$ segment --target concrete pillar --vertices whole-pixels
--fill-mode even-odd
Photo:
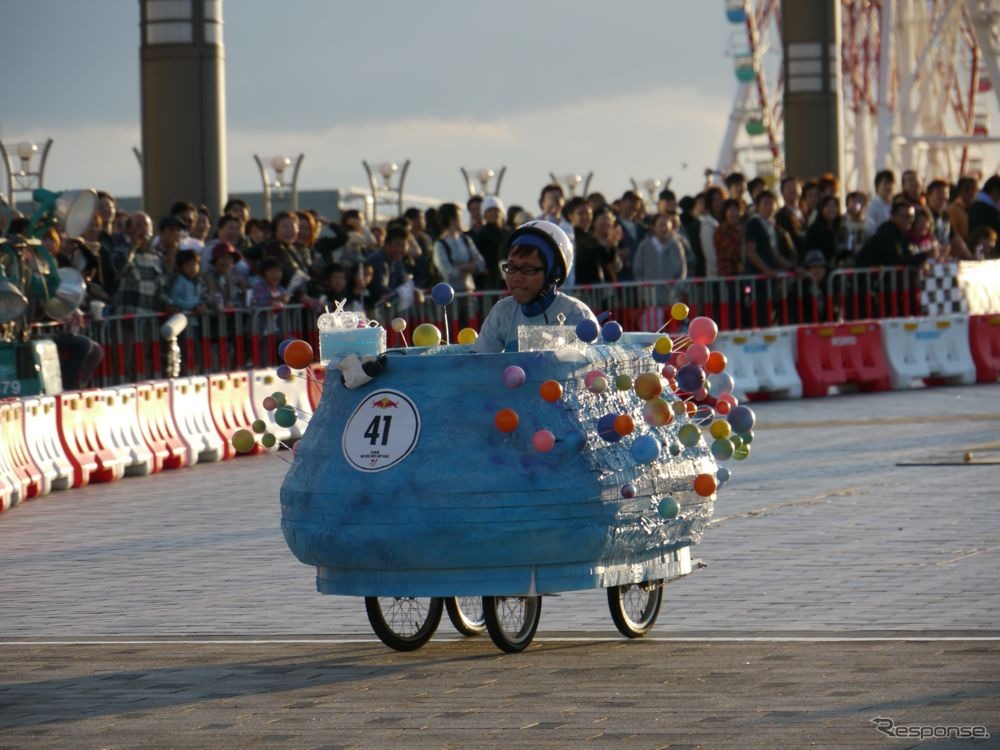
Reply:
[[[843,184],[842,100],[840,39],[840,0],[782,0],[782,38],[784,77],[784,130],[785,172],[803,179],[830,172]]]
[[[226,199],[225,83],[222,31],[222,0],[140,0],[140,32],[143,192],[145,209],[157,222],[176,200],[185,200],[205,205],[218,217]]]

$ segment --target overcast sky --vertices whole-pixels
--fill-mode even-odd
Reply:
[[[464,198],[459,168],[508,167],[501,196],[509,202],[533,203],[548,173],[594,172],[593,188],[615,195],[628,187],[628,178],[671,177],[679,191],[697,190],[705,167],[715,165],[736,84],[727,50],[732,27],[726,22],[722,0],[637,0],[621,5],[580,0],[473,2],[450,0],[335,2],[331,0],[228,0],[224,2],[229,190],[234,193],[261,189],[252,156],[305,153],[299,188],[331,188],[365,184],[361,161],[411,160],[407,192],[444,199]],[[137,0],[1,0],[0,61],[5,72],[0,128],[3,143],[54,138],[46,173],[46,185],[54,189],[94,186],[122,196],[139,194],[141,178],[131,147],[139,145],[139,6]],[[176,106],[185,107],[185,91],[176,91]]]

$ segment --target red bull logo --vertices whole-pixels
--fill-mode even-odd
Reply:
[[[372,402],[372,407],[377,408],[383,409],[392,408],[398,408],[398,402],[390,399],[387,397],[383,397],[379,399]]]

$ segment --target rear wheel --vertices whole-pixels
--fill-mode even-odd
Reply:
[[[443,605],[442,598],[383,597],[365,597],[365,603],[367,615],[374,632],[384,644],[398,651],[411,651],[420,648],[432,637],[438,626],[442,615]]]
[[[495,645],[502,650],[509,653],[517,653],[522,651],[531,643],[539,623],[541,608],[541,597],[483,596],[483,611],[486,627]]]
[[[466,636],[475,636],[485,634],[486,626],[483,611],[482,597],[466,597],[453,597],[445,600],[445,605],[448,616],[455,628],[462,634]]]
[[[628,638],[637,638],[646,635],[652,628],[657,618],[661,606],[663,594],[663,580],[659,580],[611,587],[607,589],[609,608],[612,618],[618,630]]]

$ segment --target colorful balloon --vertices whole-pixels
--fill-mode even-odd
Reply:
[[[288,428],[293,426],[297,420],[297,416],[295,410],[288,406],[282,406],[275,411],[274,418],[276,424],[282,427]]]
[[[660,354],[670,354],[673,350],[673,340],[668,336],[661,336],[654,342],[654,350]]]
[[[672,305],[671,310],[671,317],[677,321],[683,321],[688,317],[689,309],[686,304],[678,302]]]
[[[657,397],[646,402],[643,406],[643,417],[647,424],[657,427],[665,426],[673,421],[673,414],[668,403],[663,398]]]
[[[725,461],[731,459],[734,453],[734,447],[730,440],[726,439],[716,439],[711,444],[710,449],[713,456],[720,461]]]
[[[599,334],[599,327],[596,321],[590,319],[586,319],[579,322],[576,326],[576,334],[579,340],[590,343],[596,340]]]
[[[711,474],[703,473],[696,476],[693,483],[694,492],[703,497],[708,497],[715,493],[717,486],[716,477]]]
[[[678,431],[678,440],[686,447],[692,447],[698,444],[701,439],[701,433],[698,427],[693,424],[683,424]]]
[[[279,379],[284,380],[289,380],[293,377],[293,373],[291,368],[286,364],[282,364],[276,368],[276,375]]]
[[[663,519],[670,520],[676,518],[679,512],[679,505],[675,499],[670,496],[659,501],[657,508],[658,513]]]
[[[615,421],[618,415],[616,414],[607,414],[598,419],[597,429],[599,437],[608,442],[616,442],[620,440],[622,435],[615,430]]]
[[[686,351],[689,362],[700,366],[704,366],[708,359],[710,352],[707,346],[697,343],[692,343]]]
[[[278,406],[276,399],[272,396],[267,396],[262,401],[262,405],[265,410],[269,412],[275,410]]]
[[[287,401],[286,397],[284,393],[280,391],[275,391],[272,395],[277,407],[282,407],[286,405]]]
[[[532,444],[535,449],[540,452],[548,452],[555,446],[555,438],[552,432],[546,429],[542,429],[535,432],[532,437]]]
[[[511,388],[517,388],[523,385],[526,379],[525,371],[521,367],[514,365],[506,367],[503,373],[503,382],[506,387]]]
[[[730,409],[726,417],[735,432],[743,434],[750,432],[754,426],[755,422],[755,416],[752,410],[743,404]]]
[[[632,378],[627,374],[623,373],[616,376],[615,381],[615,387],[619,390],[625,391],[631,389],[633,385]]]
[[[714,342],[718,334],[718,327],[714,320],[708,317],[700,316],[691,320],[688,327],[688,334],[694,343],[707,346]]]
[[[460,330],[458,334],[457,340],[459,344],[468,345],[474,344],[478,337],[478,333],[472,328],[467,327]]]
[[[732,430],[731,425],[725,420],[720,419],[712,422],[709,428],[709,432],[714,438],[721,439],[728,438]]]
[[[277,437],[272,433],[265,433],[261,438],[261,443],[264,447],[269,449],[274,448],[277,443]]]
[[[312,363],[314,354],[311,345],[307,342],[303,340],[293,340],[285,348],[282,356],[285,364],[294,369],[305,369]]]
[[[675,457],[680,455],[682,451],[682,446],[676,443],[671,443],[668,448],[670,455]]]
[[[750,453],[750,445],[744,443],[744,444],[739,447],[734,449],[734,459],[738,461],[742,461],[749,457]]]
[[[232,447],[239,453],[243,454],[251,452],[256,444],[254,434],[246,429],[239,429],[234,432],[231,439]]]
[[[431,291],[431,295],[434,302],[442,306],[450,304],[453,300],[455,296],[455,292],[452,286],[445,282],[441,282],[433,286]]]
[[[660,444],[657,439],[651,435],[640,435],[635,440],[630,448],[630,452],[634,460],[638,463],[649,463],[654,461],[659,457],[660,451]]]
[[[622,497],[627,499],[631,499],[635,497],[637,491],[635,486],[631,483],[627,483],[622,486],[620,490]]]
[[[287,346],[296,339],[289,338],[281,341],[278,346],[277,351],[279,358],[283,358],[284,352]]]
[[[440,344],[442,339],[441,333],[435,324],[428,323],[424,323],[417,326],[412,335],[412,341],[415,346],[422,347],[436,346]]]
[[[619,435],[624,436],[632,433],[635,427],[634,422],[631,416],[627,414],[619,414],[614,421],[614,429]]]
[[[665,364],[660,373],[665,377],[669,379],[673,379],[676,375],[677,369],[674,365],[670,364]]]
[[[547,380],[542,383],[539,389],[540,394],[543,400],[551,403],[559,400],[563,394],[563,389],[560,383],[554,380]]]
[[[711,374],[715,374],[722,373],[725,369],[728,363],[726,356],[722,352],[716,351],[712,351],[708,356],[707,360],[704,366],[705,370]]]
[[[254,433],[261,434],[265,432],[267,428],[266,421],[258,419],[252,423],[251,428]]]
[[[753,430],[748,430],[750,431],[741,432],[740,436],[745,444],[749,444],[753,442],[755,436]]]
[[[511,433],[518,427],[519,421],[519,416],[513,409],[505,408],[497,412],[494,419],[496,427],[502,432],[507,433]]]
[[[735,382],[731,374],[725,372],[711,374],[708,379],[711,387],[711,392],[719,396],[731,393],[735,386]],[[730,405],[736,406],[735,403]]]
[[[652,359],[658,364],[666,364],[670,362],[672,355],[668,353],[669,354],[662,354],[658,352],[654,349],[651,354]]]
[[[601,336],[604,341],[611,343],[617,341],[621,338],[623,331],[622,327],[617,321],[607,321],[601,328]]]
[[[732,476],[732,471],[727,467],[722,466],[717,469],[716,475],[720,483],[728,482]]]
[[[681,367],[678,371],[676,377],[677,382],[681,389],[689,393],[693,393],[703,386],[705,381],[705,373],[698,364],[689,363]]]
[[[662,391],[662,382],[659,374],[646,372],[639,375],[635,379],[634,388],[637,396],[645,402],[658,397]]]
[[[397,317],[391,320],[391,327],[396,333],[401,333],[406,330],[407,325],[407,321],[403,318]]]

